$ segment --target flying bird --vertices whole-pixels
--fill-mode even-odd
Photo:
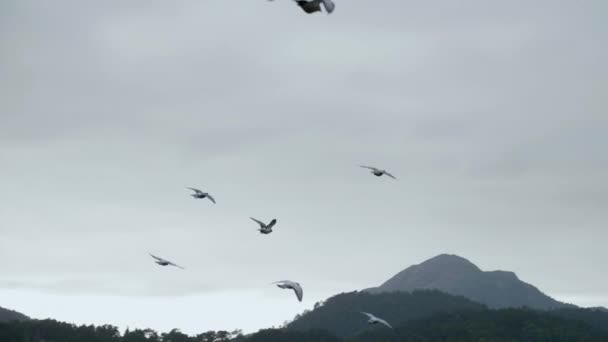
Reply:
[[[365,166],[361,165],[360,167],[370,169],[372,174],[373,174],[378,177],[383,176],[381,175],[386,175],[394,179],[396,179],[394,176],[385,170],[383,170],[373,167],[369,166]]]
[[[309,14],[322,11],[322,4],[325,9],[325,11],[329,14],[333,12],[335,8],[335,3],[331,0],[294,0],[299,7],[305,12]],[[268,1],[274,1],[270,0]]]
[[[277,220],[275,219],[273,219],[270,223],[266,224],[265,223],[254,218],[251,217],[249,218],[256,222],[260,225],[260,230],[259,228],[260,233],[265,234],[269,234],[273,232],[272,227],[276,224]]]
[[[384,320],[377,317],[372,314],[364,312],[360,312],[365,315],[369,318],[368,323],[368,324],[372,325],[377,324],[382,324],[392,329],[392,327],[389,323]]]
[[[282,280],[284,281],[279,281],[271,284],[276,284],[279,288],[284,289],[292,289],[294,292],[298,300],[301,302],[303,297],[303,290],[300,284],[299,283],[287,280]]]
[[[191,196],[197,199],[202,199],[207,198],[215,204],[216,202],[214,198],[208,193],[206,193],[198,189],[194,188],[186,187],[186,188],[191,190],[195,192],[191,195]]]
[[[152,257],[155,259],[155,263],[162,266],[167,266],[169,265],[177,267],[181,269],[183,269],[185,268],[174,263],[164,259],[151,254],[152,253],[149,253],[151,257]]]

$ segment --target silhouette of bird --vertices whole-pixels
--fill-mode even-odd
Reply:
[[[382,324],[392,329],[392,327],[389,323],[384,320],[377,317],[372,314],[364,312],[360,312],[365,315],[369,318],[368,323],[368,324],[372,325],[377,324]]]
[[[322,4],[325,9],[325,11],[329,14],[333,12],[335,8],[335,3],[331,0],[294,0],[299,7],[305,12],[309,14],[322,11]],[[268,1],[274,1],[270,0]]]
[[[260,233],[265,234],[269,234],[273,232],[272,227],[276,224],[277,220],[275,219],[273,219],[270,223],[266,224],[265,223],[254,218],[251,217],[249,218],[256,222],[260,225],[260,230],[259,228]]]
[[[206,193],[198,189],[195,188],[185,187],[195,192],[191,195],[191,196],[197,199],[202,199],[207,198],[215,204],[216,202],[214,198],[208,193]]]
[[[391,174],[385,170],[382,170],[374,167],[368,166],[362,166],[362,165],[359,167],[370,169],[372,174],[373,174],[378,177],[383,176],[381,175],[386,175],[396,180],[396,178]]]
[[[162,266],[167,266],[169,265],[177,267],[181,269],[185,269],[185,268],[174,263],[164,259],[151,254],[152,253],[149,253],[151,257],[152,257],[155,259],[155,263]]]
[[[276,284],[279,288],[286,289],[292,289],[294,292],[299,302],[300,301],[301,303],[303,296],[303,290],[300,284],[299,283],[288,280],[282,280],[284,281],[279,281],[271,284]]]

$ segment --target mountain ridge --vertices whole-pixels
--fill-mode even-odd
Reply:
[[[363,290],[377,295],[379,293],[400,291],[409,292],[416,290],[438,290],[452,295],[463,296],[469,299],[486,305],[493,309],[526,307],[543,310],[549,310],[563,308],[576,308],[576,306],[558,301],[547,295],[534,286],[521,280],[514,272],[500,270],[484,271],[468,260],[457,255],[449,254],[440,254],[419,264],[413,265],[399,272],[379,286]]]

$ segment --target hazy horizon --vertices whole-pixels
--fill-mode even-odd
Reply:
[[[305,15],[290,1],[183,1],[175,4],[159,0],[59,1],[10,0],[0,6],[0,204],[0,305],[37,318],[51,317],[72,322],[111,323],[121,326],[142,324],[158,330],[179,328],[186,332],[241,328],[247,331],[281,323],[331,295],[377,285],[404,268],[445,252],[465,257],[484,270],[508,270],[558,300],[586,306],[608,306],[608,276],[605,270],[608,211],[608,96],[608,44],[601,44],[608,32],[608,2],[597,0],[490,3],[479,0],[425,2],[337,0],[334,14]],[[304,285],[304,302],[298,303],[292,293],[268,284],[286,278]],[[272,235],[260,235],[250,217],[279,220]],[[390,170],[399,180],[372,176],[358,165],[371,165]],[[187,185],[211,192],[218,204],[191,198]],[[155,266],[149,252],[186,266],[183,270]]]

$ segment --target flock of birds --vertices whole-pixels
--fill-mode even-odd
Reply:
[[[301,302],[303,298],[303,287],[297,282],[289,280],[283,280],[272,283],[271,285],[275,285],[280,288],[293,290],[299,302]],[[259,232],[262,234],[267,235],[273,232],[272,228],[276,225],[277,221],[276,219],[272,219],[268,224],[255,218],[251,217],[249,218],[259,225]],[[216,200],[208,193],[196,188],[186,187],[186,188],[194,192],[190,195],[196,199],[208,199],[215,204]],[[184,270],[185,268],[171,261],[149,253],[154,260],[155,263],[161,266],[173,266]],[[370,170],[370,173],[377,177],[385,175],[396,180],[394,176],[385,170],[370,166],[359,166]],[[384,320],[377,317],[370,313],[364,312],[360,312],[369,318],[368,321],[369,324],[382,324],[390,328],[392,328],[390,324]]]
[[[323,7],[328,14],[334,12],[335,6],[332,0],[294,0],[299,7],[305,12],[309,14],[322,11]],[[282,289],[286,289],[293,290],[299,302],[303,300],[303,287],[297,282],[289,280],[283,280],[271,283]],[[250,216],[250,219],[257,223],[261,234],[267,235],[273,232],[272,228],[276,225],[277,219],[272,219],[268,224]],[[368,324],[372,325],[381,324],[389,328],[393,328],[387,321],[377,317],[371,313],[365,312],[360,312],[364,315],[368,317]],[[194,192],[190,195],[196,199],[208,199],[215,204],[216,200],[208,193],[196,188],[186,187]],[[370,170],[371,174],[378,177],[385,175],[396,180],[392,174],[385,170],[370,166],[359,166]],[[182,269],[185,268],[170,261],[154,255],[150,253],[150,256],[155,259],[155,263],[162,266],[173,266]]]

